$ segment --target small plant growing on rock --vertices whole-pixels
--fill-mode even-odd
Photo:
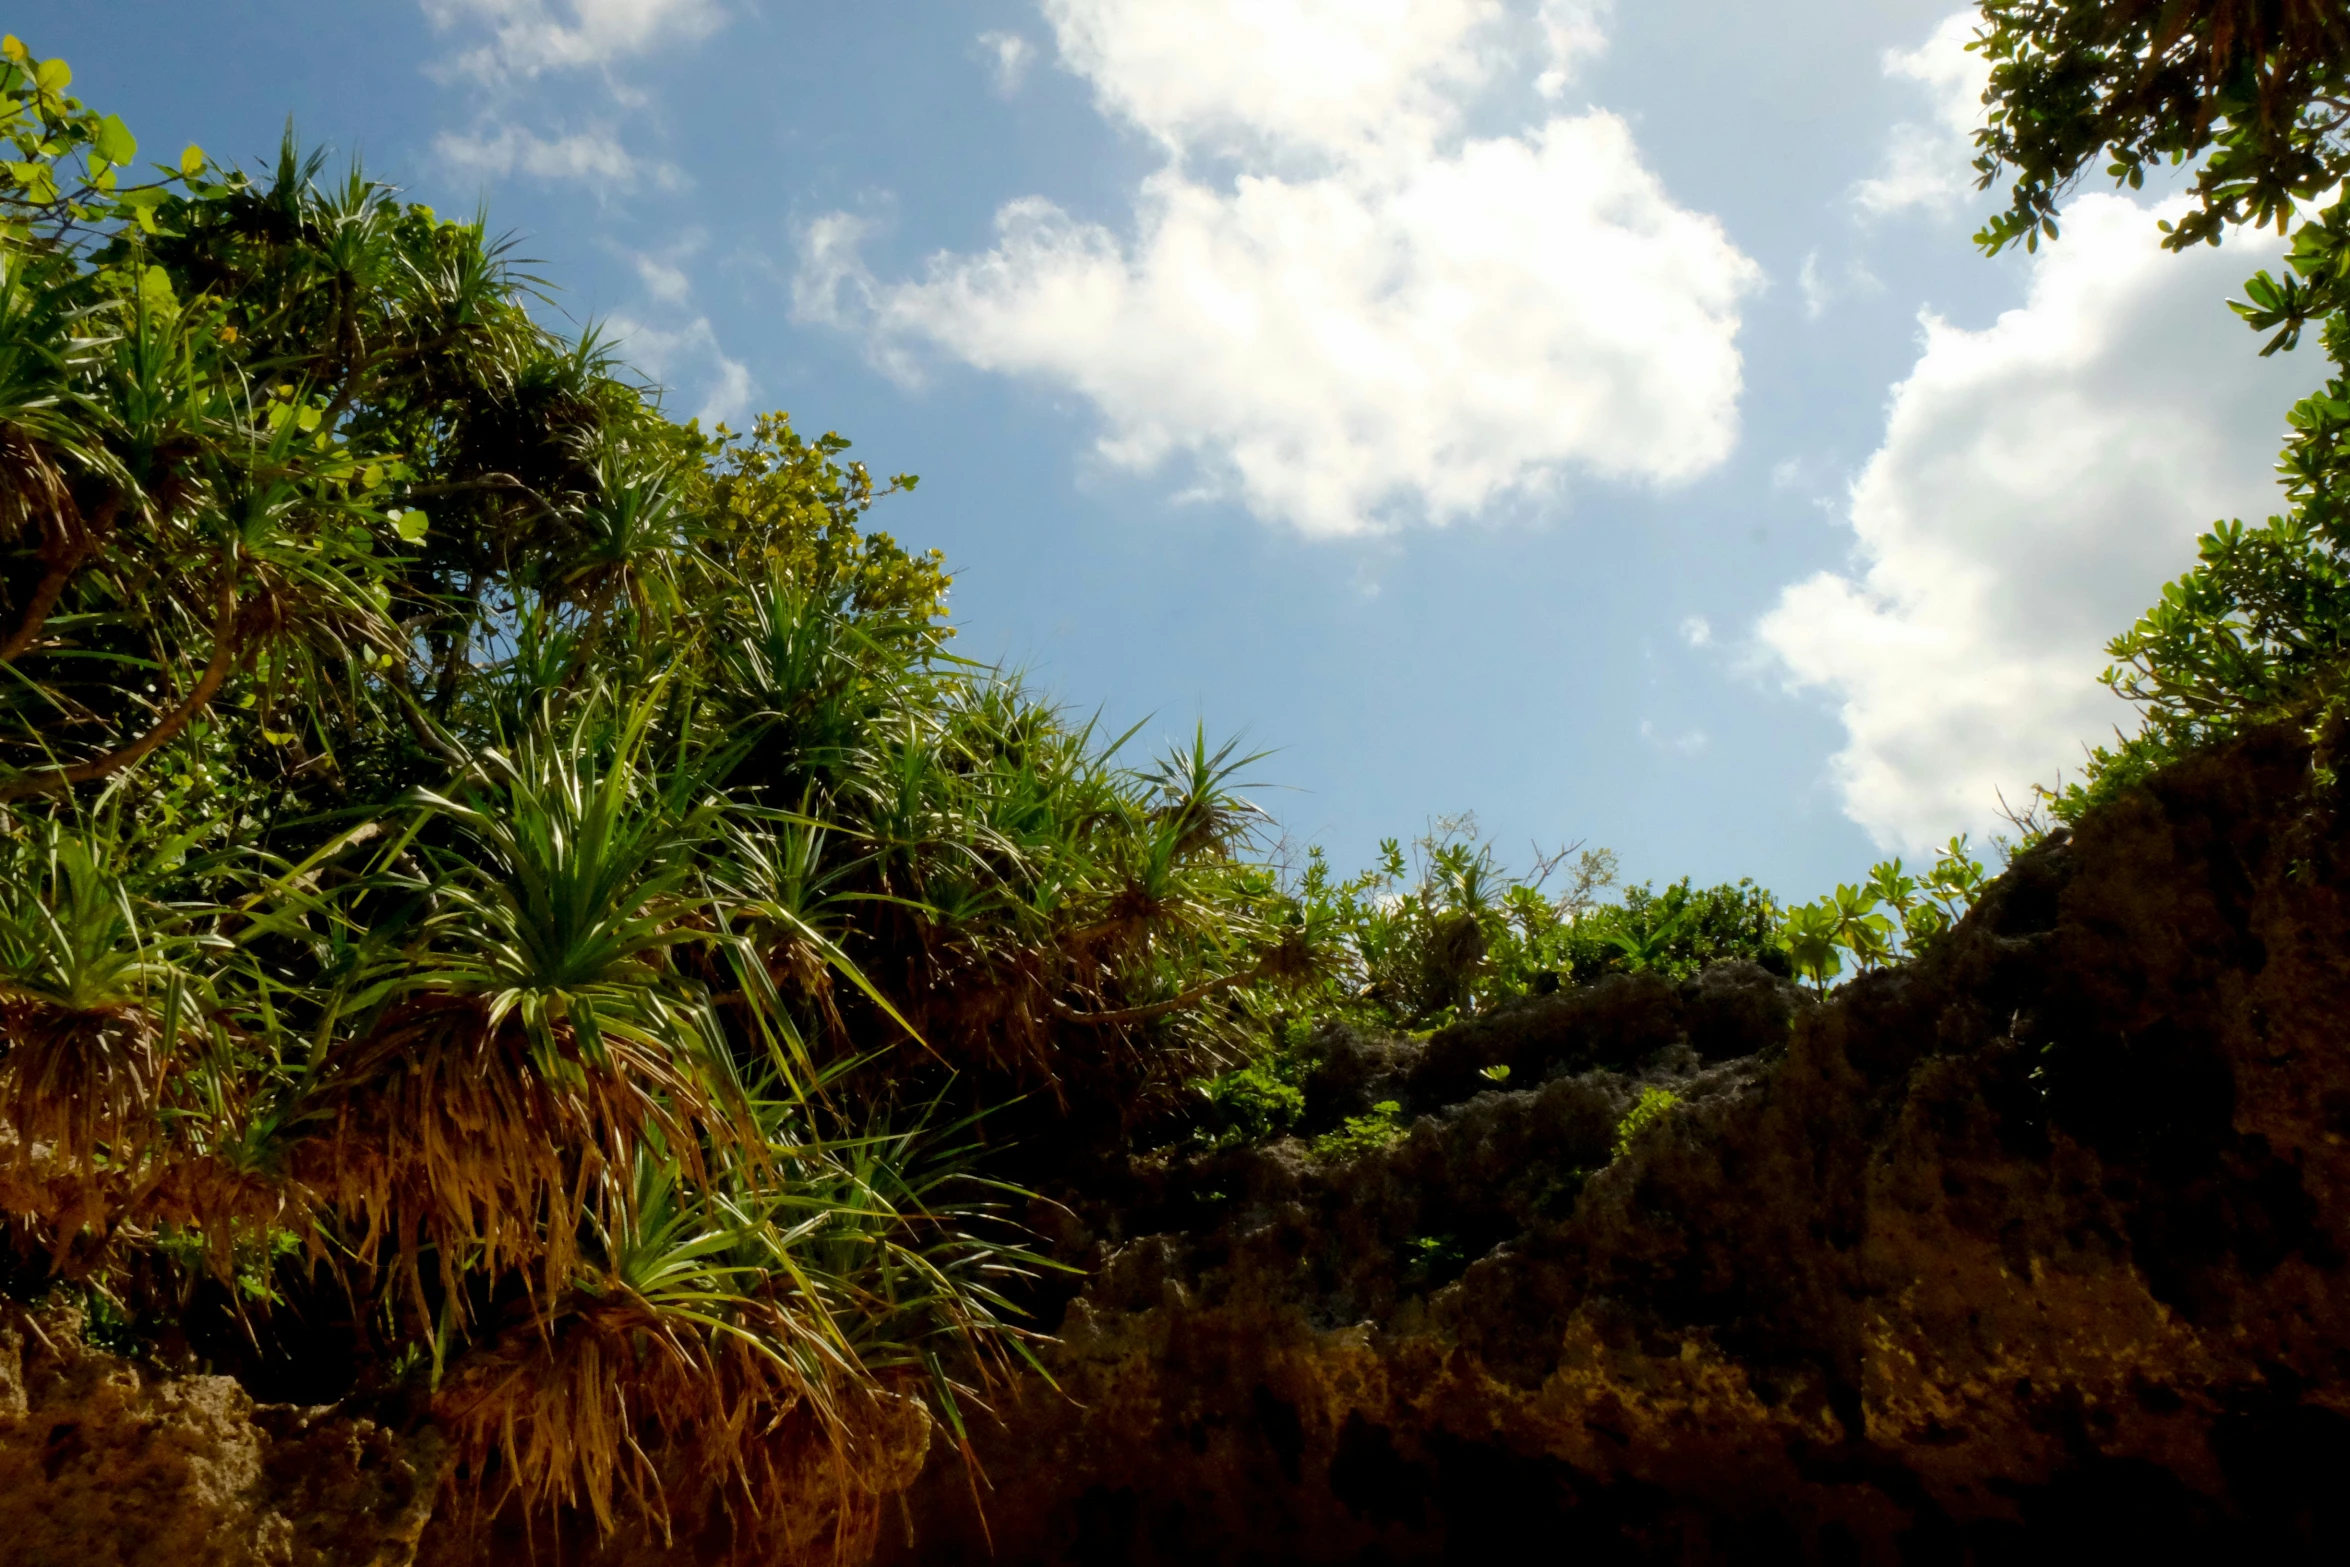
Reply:
[[[1401,1103],[1391,1100],[1375,1102],[1369,1114],[1347,1118],[1339,1129],[1315,1139],[1311,1148],[1316,1157],[1331,1161],[1344,1161],[1388,1147],[1402,1136]]]
[[[1988,879],[1984,866],[1972,857],[1966,835],[1959,835],[1938,851],[1935,863],[1921,878],[1907,875],[1899,858],[1877,864],[1863,883],[1839,886],[1832,895],[1786,910],[1778,935],[1795,973],[1823,993],[1842,971],[1848,954],[1864,973],[1919,951],[1954,925],[1979,894]]]
[[[1639,1098],[1618,1124],[1614,1149],[1616,1158],[1622,1158],[1645,1131],[1662,1120],[1680,1101],[1678,1095],[1669,1090],[1651,1086],[1643,1089]]]
[[[1302,1088],[1290,1078],[1290,1061],[1279,1052],[1209,1081],[1201,1089],[1214,1124],[1201,1128],[1201,1139],[1213,1147],[1231,1147],[1272,1140],[1290,1131],[1303,1116],[1306,1101]]]

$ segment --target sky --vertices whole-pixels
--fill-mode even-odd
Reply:
[[[162,157],[193,141],[229,164],[269,160],[286,125],[446,213],[484,211],[558,290],[552,325],[604,324],[679,416],[744,426],[761,409],[848,435],[873,469],[922,476],[871,522],[949,560],[959,647],[1155,748],[1205,727],[1266,755],[1250,769],[1291,848],[1319,842],[1342,869],[1465,811],[1515,865],[1570,842],[1614,848],[1632,880],[1753,878],[1794,900],[2000,819],[2133,717],[2098,681],[2105,643],[2194,561],[2194,537],[2219,516],[2267,516],[2285,408],[2318,377],[2307,357],[2266,359],[2223,303],[2275,247],[2253,236],[2181,257],[2156,248],[2165,194],[2078,196],[2057,244],[1986,260],[1968,241],[1994,201],[1970,182],[1983,70],[1947,0],[1048,0],[17,0],[9,26]]]

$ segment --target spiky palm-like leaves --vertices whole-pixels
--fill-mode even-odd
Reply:
[[[10,1161],[20,1175],[91,1177],[103,1169],[134,1173],[162,1135],[168,1082],[189,1026],[189,981],[170,942],[143,926],[116,868],[104,861],[100,845],[56,822],[35,821],[15,844],[0,881],[0,1124],[11,1137]]]
[[[946,656],[941,567],[858,525],[879,487],[832,434],[804,440],[776,416],[742,440],[670,423],[591,332],[566,343],[531,319],[534,283],[480,222],[447,222],[354,171],[337,180],[292,145],[257,178],[204,166],[125,194],[74,176],[0,184],[0,1188],[8,1242],[0,1278],[115,1291],[134,1320],[212,1289],[235,1297],[225,1358],[262,1354],[264,1318],[348,1318],[354,1395],[401,1391],[457,1439],[459,1490],[487,1509],[728,1528],[749,1553],[819,1554],[859,1535],[927,1438],[1021,1354],[1017,1303],[1034,1268],[990,1173],[1002,1143],[939,1125],[946,1113],[1091,1095],[1113,1107],[1182,1076],[1243,987],[1281,972],[1291,947],[1225,751],[1196,742],[1158,769],[999,674]],[[0,66],[0,133],[43,170],[117,135],[18,63]]]
[[[667,949],[711,923],[687,887],[714,808],[693,798],[694,770],[663,777],[642,766],[651,701],[623,714],[590,699],[566,722],[549,707],[511,753],[490,750],[462,799],[425,793],[422,803],[455,830],[444,845],[422,851],[441,910],[425,924],[422,948],[387,956],[385,972],[361,993],[371,1022],[327,1067],[314,1112],[334,1125],[315,1156],[321,1184],[364,1228],[352,1244],[366,1262],[386,1243],[421,1306],[420,1257],[431,1253],[450,1310],[461,1309],[460,1274],[477,1270],[491,1286],[516,1266],[534,1266],[547,1295],[566,1288],[583,1224],[610,1221],[648,1135],[695,1162],[704,1137],[727,1138],[742,1116],[727,1054],[707,1006],[663,959]]]

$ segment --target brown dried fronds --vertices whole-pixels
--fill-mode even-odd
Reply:
[[[734,1298],[720,1308],[663,1306],[608,1281],[602,1294],[578,1293],[550,1328],[512,1330],[498,1347],[461,1366],[433,1399],[435,1418],[456,1442],[458,1500],[478,1521],[505,1510],[543,1520],[583,1510],[605,1535],[627,1524],[715,1545],[731,1559],[767,1563],[858,1559],[871,1540],[880,1496],[908,1484],[926,1453],[931,1421],[919,1399],[872,1387],[851,1362],[805,1354],[810,1325],[775,1303]]]
[[[432,1248],[445,1297],[459,1304],[461,1275],[470,1271],[492,1284],[513,1271],[545,1300],[563,1296],[579,1263],[579,1234],[590,1217],[609,1222],[629,1204],[628,1175],[648,1141],[669,1150],[688,1175],[699,1175],[700,1132],[731,1130],[734,1118],[667,1050],[615,1029],[602,1033],[602,1050],[591,1056],[568,1025],[558,1024],[539,1043],[514,1015],[494,1022],[485,997],[431,996],[404,1003],[349,1052],[317,1099],[327,1129],[297,1157],[297,1174],[357,1226],[350,1253],[361,1267],[387,1266],[429,1318],[421,1254]]]
[[[135,1167],[158,1140],[168,1054],[157,1021],[143,1006],[131,1005],[81,1011],[42,1002],[0,998],[0,1120],[16,1134],[12,1156],[22,1164],[38,1156],[51,1175],[107,1168],[119,1171]]]

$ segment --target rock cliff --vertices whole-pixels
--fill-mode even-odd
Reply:
[[[75,1313],[0,1313],[0,1560],[12,1567],[408,1567],[432,1514],[441,1472],[441,1442],[430,1430],[402,1435],[372,1420],[328,1410],[259,1404],[231,1377],[175,1373],[86,1346]]]
[[[976,1433],[985,1524],[953,1455],[936,1457],[884,1547],[890,1561],[1078,1564],[1579,1561],[1905,1563],[2163,1558],[2350,1561],[2350,945],[2342,823],[2301,736],[2277,730],[2186,765],[2021,857],[1961,928],[1920,962],[1859,978],[1823,1004],[1753,968],[1718,969],[1679,989],[1641,977],[1520,1003],[1424,1042],[1333,1038],[1309,1092],[1321,1123],[1389,1099],[1413,1119],[1399,1142],[1343,1163],[1313,1159],[1301,1145],[1141,1166],[1130,1189],[1071,1204],[1063,1241],[1094,1268],[1047,1362],[1064,1396],[1033,1386]],[[1616,1149],[1618,1117],[1645,1087],[1674,1092],[1676,1104]]]
[[[1721,967],[1679,987],[1638,975],[1516,1004],[1423,1041],[1326,1034],[1308,1094],[1311,1131],[1392,1101],[1406,1130],[1384,1149],[1318,1158],[1306,1143],[1136,1162],[1038,1220],[1085,1273],[1037,1379],[971,1428],[975,1475],[947,1441],[883,1518],[883,1561],[1068,1566],[1477,1561],[1931,1563],[2160,1559],[2350,1561],[2350,916],[2350,853],[2331,778],[2297,731],[2271,730],[2186,764],[2020,857],[1966,921],[1920,961],[1857,979],[1824,1002],[1753,967]],[[19,1313],[0,1334],[0,1556],[13,1563],[405,1564],[519,1560],[520,1541],[469,1551],[424,1515],[437,1449],[350,1415],[258,1406],[228,1379],[175,1375],[94,1353]],[[688,1557],[618,1541],[613,1561]]]

